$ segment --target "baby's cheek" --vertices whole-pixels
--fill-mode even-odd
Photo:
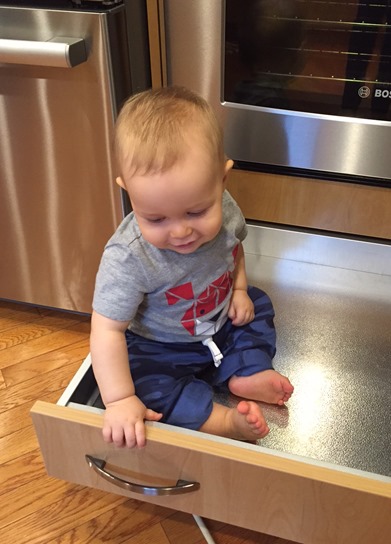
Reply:
[[[163,242],[163,238],[162,234],[155,229],[141,228],[140,226],[141,233],[144,239],[149,243],[156,247],[161,247]]]

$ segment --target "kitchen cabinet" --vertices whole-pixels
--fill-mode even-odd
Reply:
[[[374,544],[387,542],[391,533],[391,478],[389,397],[388,392],[391,375],[389,364],[390,342],[388,330],[391,314],[391,272],[390,245],[252,225],[245,246],[249,281],[265,288],[275,303],[278,338],[276,367],[291,378],[296,388],[287,408],[263,406],[271,428],[270,435],[255,445],[156,423],[147,423],[147,445],[143,450],[115,448],[102,442],[102,407],[88,356],[56,406],[38,400],[31,411],[48,474],[54,477],[255,530],[306,544]],[[221,398],[220,402],[235,403],[235,398]]]

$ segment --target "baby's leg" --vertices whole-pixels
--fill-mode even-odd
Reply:
[[[234,394],[240,397],[273,404],[284,405],[292,395],[294,388],[289,379],[273,369],[268,369],[249,376],[232,376],[228,383],[229,390]]]
[[[222,377],[227,376],[223,372],[229,373],[228,387],[232,393],[242,398],[280,405],[284,405],[293,393],[293,387],[288,378],[273,370],[272,362],[276,349],[276,336],[273,319],[274,313],[271,301],[267,294],[257,288],[252,287],[247,291],[254,305],[255,316],[253,321],[242,327],[232,327],[229,333],[229,343],[230,348],[226,350],[221,368]]]
[[[244,400],[238,403],[237,407],[231,408],[215,403],[213,405],[212,413],[205,423],[200,427],[200,431],[220,436],[242,440],[256,440],[264,437],[268,434],[269,428],[260,408],[255,402]]]

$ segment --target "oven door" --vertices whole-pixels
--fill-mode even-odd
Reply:
[[[374,182],[390,183],[391,161],[388,145],[390,135],[391,59],[390,2],[320,2],[288,0],[280,2],[254,0],[244,3],[239,0],[197,1],[165,0],[165,13],[169,83],[185,85],[201,93],[217,108],[225,127],[227,153],[235,160],[256,165],[286,167],[308,171],[362,177]]]

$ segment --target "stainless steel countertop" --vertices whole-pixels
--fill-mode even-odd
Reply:
[[[295,387],[294,394],[285,408],[261,404],[271,430],[267,437],[259,441],[259,445],[279,451],[385,476],[391,475],[391,245],[251,225],[245,245],[248,282],[265,290],[271,297],[276,311],[277,349],[275,368],[290,378]],[[220,397],[219,401],[232,406],[238,400],[233,397]]]

